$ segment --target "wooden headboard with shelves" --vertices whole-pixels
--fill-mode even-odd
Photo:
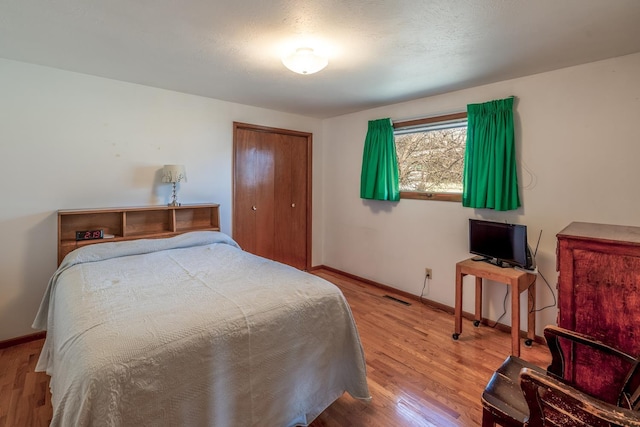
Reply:
[[[58,266],[67,254],[76,248],[87,245],[115,241],[120,241],[149,238],[169,237],[191,231],[220,231],[219,204],[192,204],[194,205],[136,207],[118,208],[58,210]],[[113,237],[90,240],[76,240],[76,231],[102,230],[104,235]]]

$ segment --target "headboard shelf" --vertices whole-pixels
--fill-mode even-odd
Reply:
[[[169,237],[190,231],[200,231],[205,230],[220,231],[219,204],[191,204],[193,205],[167,206],[129,207],[121,208],[87,209],[58,210],[58,264],[60,264],[66,255],[73,250],[79,247],[91,244],[147,238]],[[76,231],[103,230],[104,235],[113,235],[113,238],[104,238],[93,240],[76,240]]]

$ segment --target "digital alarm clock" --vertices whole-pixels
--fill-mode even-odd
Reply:
[[[100,239],[104,238],[104,230],[100,229],[96,230],[76,231],[76,241],[89,240]]]

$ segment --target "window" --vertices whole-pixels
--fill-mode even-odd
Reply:
[[[462,178],[467,126],[467,114],[465,112],[442,116],[394,123],[394,135],[399,167],[400,198],[432,200],[461,201],[462,197]]]

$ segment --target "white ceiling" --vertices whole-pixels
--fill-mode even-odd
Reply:
[[[250,0],[0,0],[0,57],[277,110],[324,118],[369,108],[632,53],[640,52],[640,0]],[[306,45],[326,52],[330,62],[326,69],[314,75],[297,75],[284,68],[279,58],[294,45]]]

